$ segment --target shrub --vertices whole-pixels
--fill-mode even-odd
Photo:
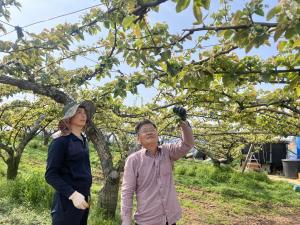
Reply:
[[[116,216],[117,214],[116,218],[112,219],[105,218],[104,214],[103,213],[102,209],[101,209],[97,207],[97,202],[96,204],[92,204],[91,211],[90,216],[89,214],[88,224],[91,225],[98,225],[102,224],[109,225],[117,225],[121,224],[121,220],[117,211]]]
[[[42,144],[43,143],[39,140],[33,139],[35,140],[31,140],[28,145],[28,147],[33,149],[37,149],[41,148]]]
[[[195,177],[196,175],[196,169],[198,169],[194,166],[189,168],[188,168],[186,172],[187,175],[190,176]]]
[[[187,170],[187,168],[183,166],[179,166],[175,168],[177,169],[175,170],[177,174],[181,175],[185,175]]]
[[[43,175],[39,173],[35,173],[25,176],[18,176],[15,180],[11,181],[6,181],[1,183],[1,192],[14,202],[21,204],[26,203],[26,204],[35,208],[50,208],[52,202],[53,190],[45,181]]]

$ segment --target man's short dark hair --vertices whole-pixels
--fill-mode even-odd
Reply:
[[[139,130],[140,132],[141,127],[147,124],[152,124],[155,128],[156,129],[157,129],[156,125],[150,120],[146,119],[143,120],[137,123],[136,127],[135,128],[135,133],[138,134]]]

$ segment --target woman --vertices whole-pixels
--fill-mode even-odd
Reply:
[[[89,151],[86,137],[82,134],[88,122],[90,121],[95,110],[94,106],[90,101],[86,101],[80,104],[72,104],[67,106],[66,108],[64,117],[59,121],[60,136],[52,141],[49,147],[46,172],[45,177],[46,181],[55,189],[55,193],[51,212],[52,218],[52,225],[83,225],[87,224],[89,209],[88,199],[90,195],[90,188],[92,183],[92,179],[89,155]]]

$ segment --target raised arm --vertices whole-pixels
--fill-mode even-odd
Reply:
[[[180,126],[182,134],[182,140],[177,143],[173,144],[170,144],[166,145],[166,147],[169,152],[170,157],[173,161],[177,160],[182,157],[186,155],[189,151],[191,149],[194,147],[194,139],[192,131],[192,129],[188,123],[187,121],[180,121]]]

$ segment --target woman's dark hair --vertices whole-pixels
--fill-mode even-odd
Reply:
[[[157,129],[156,125],[150,120],[146,119],[143,120],[137,123],[136,127],[135,128],[135,133],[138,134],[139,130],[140,132],[141,127],[147,124],[149,124],[153,125],[155,129]]]

